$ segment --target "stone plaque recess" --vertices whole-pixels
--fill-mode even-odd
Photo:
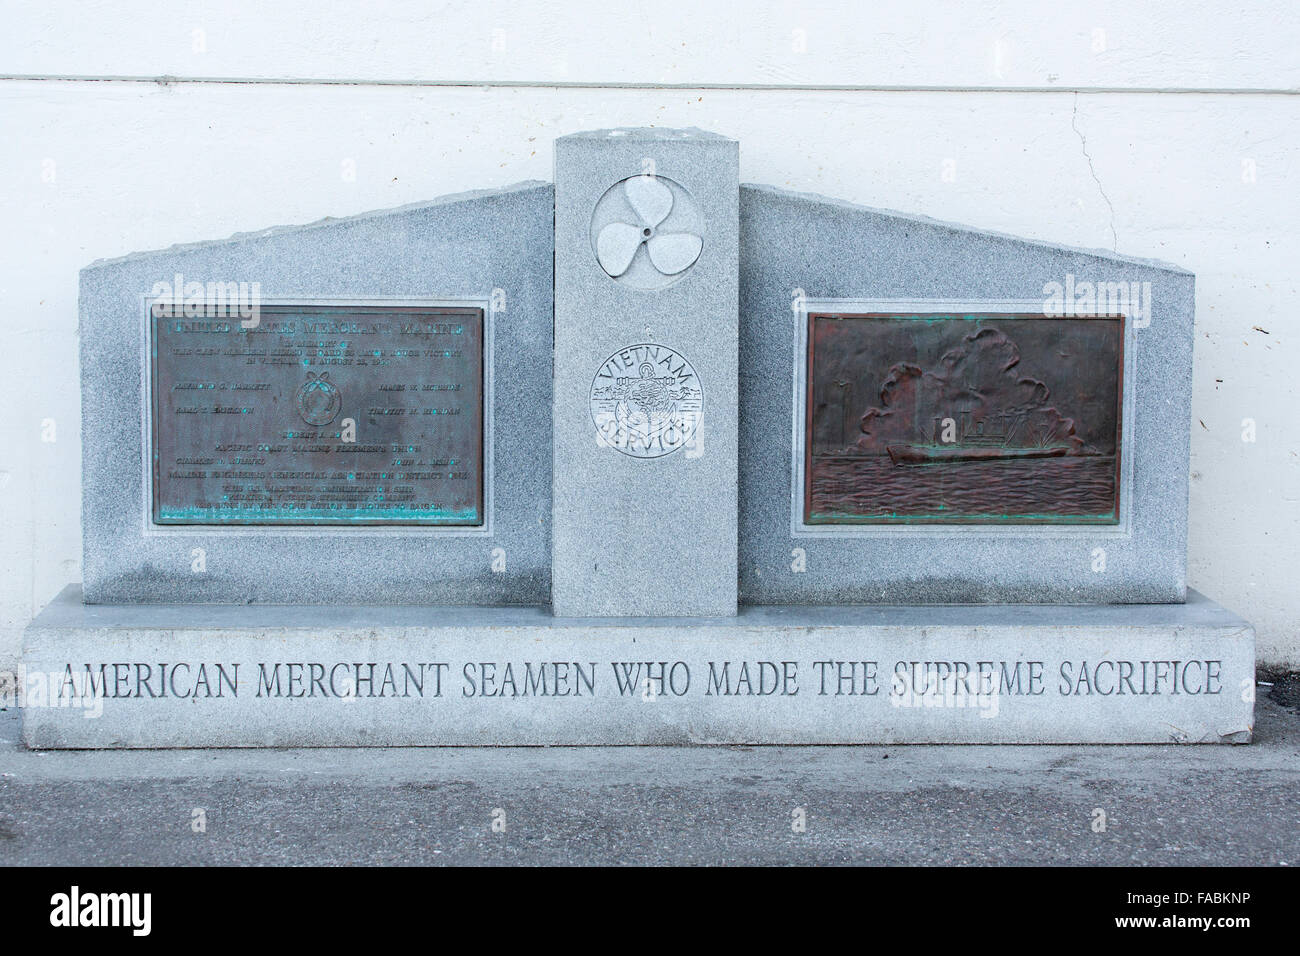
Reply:
[[[287,525],[412,524],[475,526],[484,523],[483,408],[484,312],[480,309],[401,306],[265,305],[254,325],[235,316],[182,314],[165,302],[150,308],[152,521],[161,525]]]
[[[741,288],[740,583],[742,602],[760,604],[1138,604],[1182,601],[1186,594],[1186,545],[1195,277],[1176,266],[1121,255],[1057,246],[764,186],[741,186],[742,273]],[[902,320],[846,318],[838,323],[850,361],[823,370],[823,396],[813,401],[813,448],[809,451],[809,332],[813,316],[921,316]],[[887,472],[887,485],[856,480],[808,499],[808,478],[818,481],[818,458],[838,451],[875,458],[842,463],[842,471],[864,466]],[[1071,470],[1088,473],[1081,482],[1060,483]],[[999,476],[985,487],[975,479],[982,472]]]
[[[83,593],[88,604],[535,605],[550,601],[551,450],[551,388],[554,190],[548,183],[526,183],[311,224],[281,227],[97,262],[82,270],[80,288]],[[157,318],[213,321],[237,311],[230,333],[201,326],[154,329]],[[152,304],[174,302],[184,292],[177,316],[153,316]],[[250,296],[230,299],[231,284]]]
[[[738,226],[738,143],[700,130],[620,129],[575,134],[556,141],[554,456],[553,466],[552,597],[556,616],[730,616],[736,614]]]

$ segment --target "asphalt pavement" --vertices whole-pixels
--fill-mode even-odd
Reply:
[[[1300,713],[1260,694],[1255,742],[1247,746],[954,746],[231,750],[30,752],[19,741],[19,712],[0,711],[0,863],[9,865],[240,864],[1081,864],[1300,866]]]

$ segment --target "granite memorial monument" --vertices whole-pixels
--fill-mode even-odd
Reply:
[[[556,141],[554,180],[93,263],[81,275],[84,582],[59,595],[26,629],[21,680],[24,738],[30,747],[133,747],[1000,742],[1248,742],[1253,728],[1254,633],[1248,624],[1185,586],[1194,277],[1169,264],[1009,237],[740,182],[738,143],[702,130],[622,129],[578,133]]]

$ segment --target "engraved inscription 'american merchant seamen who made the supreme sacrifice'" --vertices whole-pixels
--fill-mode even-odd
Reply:
[[[484,333],[482,309],[391,306],[266,305],[261,308],[257,325],[246,329],[238,316],[181,316],[155,304],[150,321],[152,517],[157,524],[392,524],[479,525],[483,523],[483,395]]]

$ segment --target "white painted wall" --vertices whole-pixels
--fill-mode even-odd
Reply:
[[[552,139],[575,129],[617,125],[699,125],[740,138],[743,178],[1043,239],[1168,259],[1198,274],[1189,582],[1254,621],[1264,664],[1300,667],[1300,394],[1300,321],[1294,309],[1300,277],[1300,12],[1290,0],[1240,4],[1193,1],[1144,3],[738,2],[663,0],[657,4],[456,2],[89,2],[0,3],[0,410],[0,667],[17,660],[21,629],[39,607],[80,572],[80,484],[77,271],[95,258],[407,203],[466,189],[550,176]],[[1256,422],[1256,442],[1241,440],[1246,418]]]

